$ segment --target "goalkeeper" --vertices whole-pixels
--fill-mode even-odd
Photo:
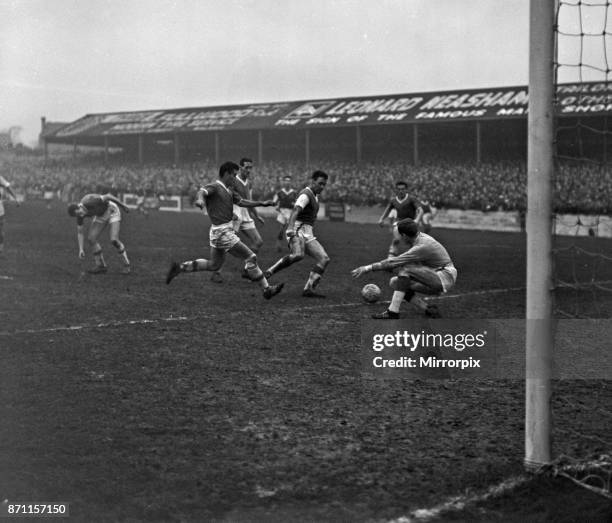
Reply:
[[[399,268],[398,275],[390,278],[390,285],[394,290],[391,302],[387,310],[371,316],[375,319],[399,319],[400,304],[405,300],[413,304],[427,316],[432,318],[441,317],[436,305],[429,305],[415,293],[436,295],[447,292],[456,284],[457,271],[446,249],[436,240],[427,234],[420,232],[418,225],[414,220],[407,218],[398,222],[397,227],[399,233],[410,248],[402,254],[373,264],[358,267],[351,271],[352,277],[357,278],[368,272]]]

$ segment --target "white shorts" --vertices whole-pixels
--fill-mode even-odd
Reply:
[[[444,294],[448,291],[453,288],[456,282],[457,276],[457,271],[454,265],[450,264],[441,269],[437,271],[438,276],[442,284]]]
[[[119,222],[121,221],[121,213],[119,207],[113,202],[109,202],[108,208],[105,213],[101,216],[95,216],[92,221],[92,223],[103,223],[103,224]]]
[[[44,191],[43,197],[46,201],[54,199],[55,193],[54,191]]]
[[[217,249],[226,251],[230,249],[235,245],[241,241],[234,230],[233,221],[218,225],[212,225],[209,231],[209,238],[210,246]]]
[[[417,264],[421,270],[426,269],[429,271],[434,272],[441,282],[442,289],[442,293],[445,293],[454,287],[457,277],[457,271],[453,264],[449,264],[443,268],[435,269],[424,267],[419,264]],[[402,267],[398,272],[398,276],[410,276],[410,265]]]
[[[234,205],[233,212],[236,217],[233,221],[233,227],[235,232],[242,231],[252,229],[256,229],[254,221],[249,213],[247,208]]]
[[[316,240],[314,233],[313,226],[311,225],[297,221],[295,222],[296,228],[296,236],[302,239],[307,243]]]
[[[286,208],[280,208],[278,212],[278,214],[276,220],[278,222],[282,225],[286,225],[287,224],[292,211],[292,209]]]

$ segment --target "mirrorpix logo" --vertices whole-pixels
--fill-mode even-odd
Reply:
[[[323,101],[307,102],[303,104],[296,108],[285,116],[284,118],[290,119],[291,118],[311,118],[320,114],[325,111],[337,102],[333,100],[330,101]]]

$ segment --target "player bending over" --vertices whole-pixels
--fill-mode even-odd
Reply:
[[[323,171],[316,171],[312,174],[310,184],[301,191],[296,201],[287,224],[286,235],[289,242],[290,254],[283,257],[265,271],[267,277],[303,259],[306,253],[315,260],[315,264],[312,268],[302,293],[304,297],[324,298],[325,296],[314,291],[320,280],[330,259],[325,250],[314,235],[313,227],[318,213],[319,206],[318,195],[324,190],[329,176]]]
[[[111,194],[86,194],[79,203],[72,203],[68,205],[68,214],[77,219],[77,236],[80,260],[85,258],[84,245],[84,219],[88,217],[93,218],[88,233],[88,242],[92,249],[95,265],[88,272],[92,274],[98,274],[107,272],[107,268],[98,239],[105,227],[109,224],[109,232],[111,243],[116,249],[123,264],[122,274],[130,274],[130,262],[124,245],[119,239],[121,216],[120,207],[127,213],[129,209],[121,201]]]
[[[441,316],[436,305],[429,305],[415,293],[431,295],[436,295],[447,292],[454,286],[457,276],[457,271],[446,249],[436,240],[427,234],[419,232],[418,224],[411,219],[405,219],[398,222],[397,229],[402,238],[410,248],[400,255],[369,265],[358,267],[350,272],[355,279],[368,272],[399,268],[398,274],[390,279],[390,286],[394,290],[391,302],[387,310],[371,316],[375,319],[399,319],[400,304],[405,300],[412,303],[426,315],[433,318]]]
[[[232,190],[240,166],[232,162],[226,162],[219,168],[219,179],[213,183],[206,185],[198,190],[195,205],[202,209],[206,206],[207,213],[212,223],[209,233],[210,247],[210,259],[198,259],[181,263],[173,262],[165,278],[168,285],[175,277],[184,272],[209,271],[218,271],[223,265],[227,252],[245,261],[245,270],[252,281],[256,281],[260,284],[265,299],[270,299],[281,291],[284,284],[270,285],[258,265],[256,254],[240,240],[234,229],[233,218],[233,205],[250,208],[261,206],[274,206],[273,200],[261,201],[255,201],[242,198]]]

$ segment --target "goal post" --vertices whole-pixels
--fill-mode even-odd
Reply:
[[[554,108],[554,33],[556,0],[530,0],[529,50],[529,87],[527,205],[526,229],[527,235],[526,313],[526,377],[525,420],[525,468],[533,470],[551,462],[551,429],[552,423],[551,400],[551,381],[554,338],[552,319],[552,297],[553,277],[552,244],[553,212],[552,203]]]

